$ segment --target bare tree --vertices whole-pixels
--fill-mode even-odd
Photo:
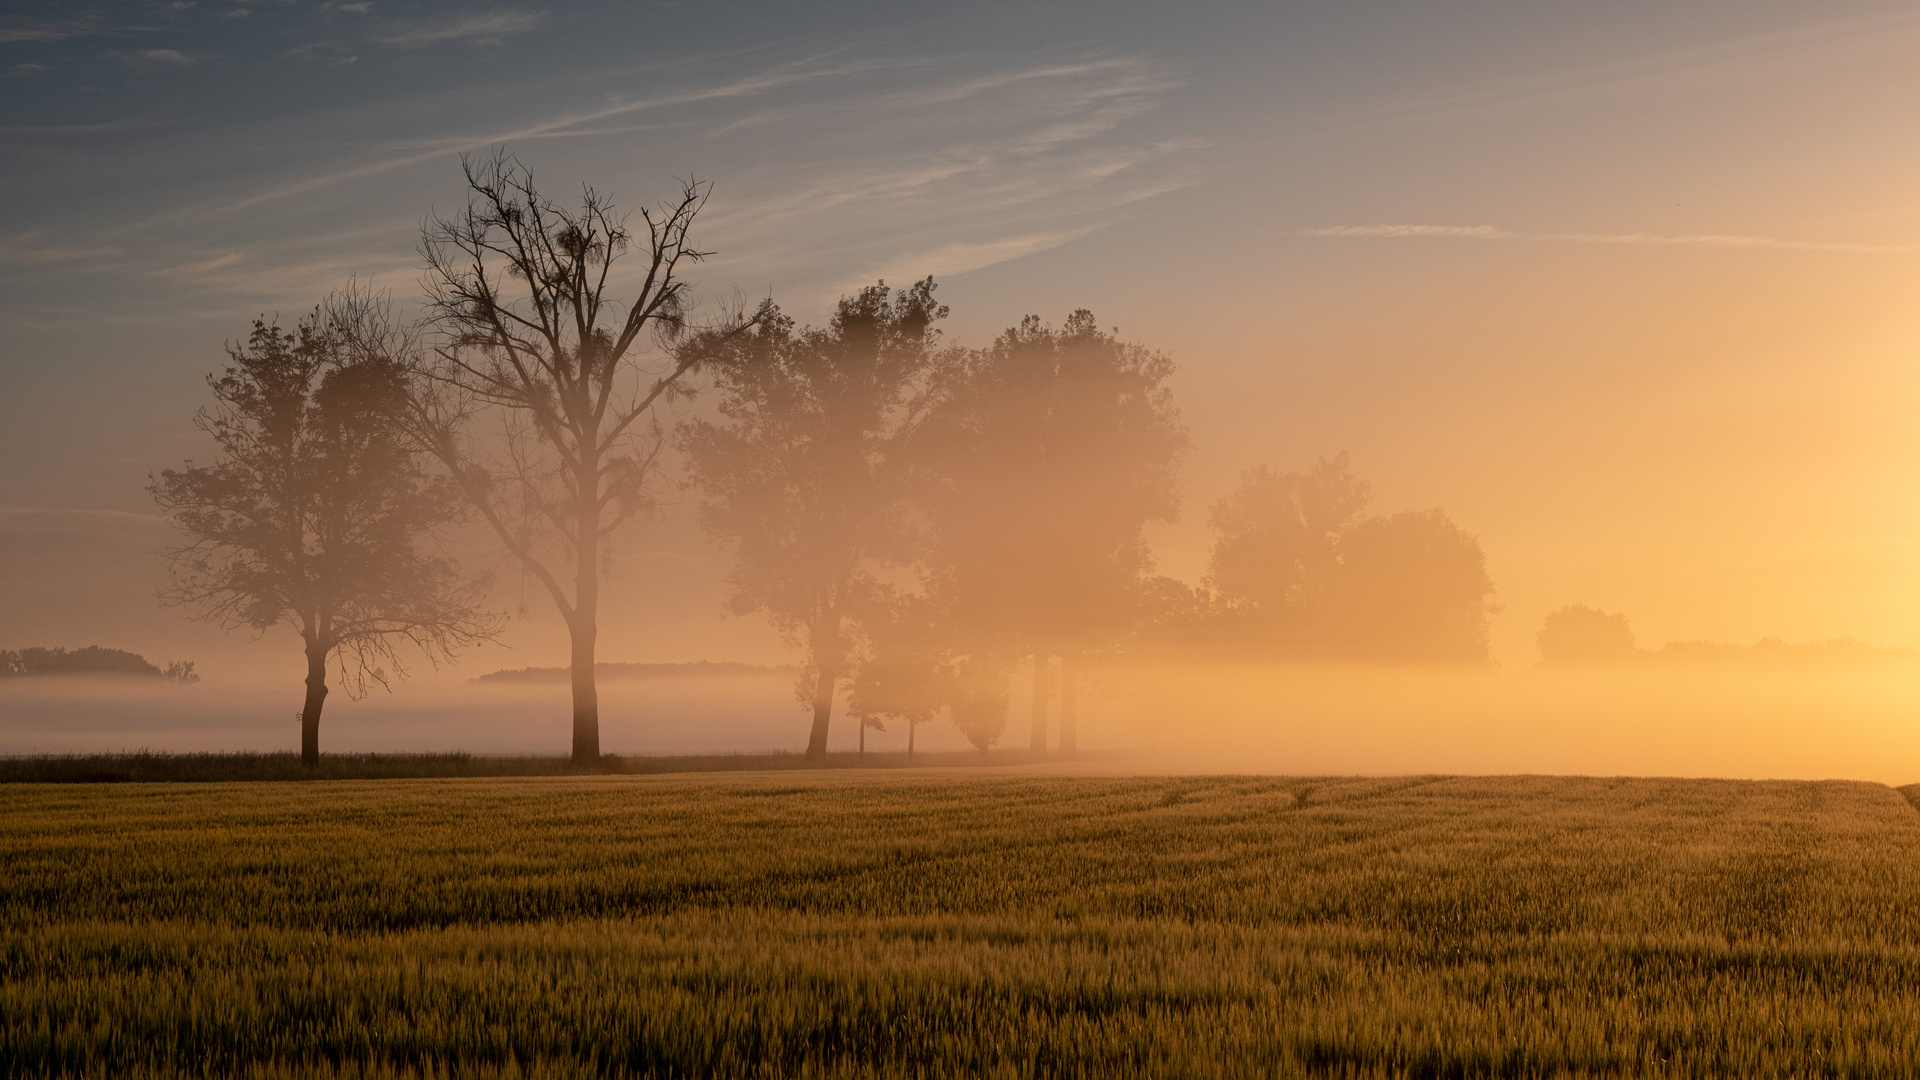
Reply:
[[[463,164],[470,200],[461,214],[430,219],[423,236],[429,311],[440,338],[423,358],[414,398],[420,435],[509,552],[550,596],[570,629],[573,706],[572,759],[584,765],[600,757],[597,691],[594,672],[604,544],[613,532],[650,504],[647,483],[662,445],[653,407],[683,392],[700,355],[675,347],[688,328],[688,287],[681,270],[709,254],[690,245],[689,230],[707,195],[704,185],[685,181],[677,198],[640,212],[634,229],[608,198],[586,186],[577,207],[563,207],[540,193],[529,169],[502,152]],[[616,276],[615,267],[630,250],[638,250],[638,274]],[[724,333],[750,323],[737,317],[716,329]],[[622,305],[612,294],[624,283],[631,299]]]
[[[396,645],[410,641],[434,660],[495,633],[499,622],[476,607],[477,589],[427,543],[436,529],[456,517],[455,494],[426,477],[405,426],[407,373],[397,364],[374,359],[347,361],[343,338],[317,313],[290,333],[258,320],[246,346],[229,348],[232,365],[210,380],[218,405],[195,419],[222,449],[216,464],[163,471],[149,489],[188,543],[171,550],[172,585],[162,597],[195,608],[198,617],[262,632],[284,621],[302,635],[307,663],[306,694],[301,716],[303,761],[318,763],[318,724],[326,695],[329,657],[340,658],[342,679],[352,696],[403,673]]]

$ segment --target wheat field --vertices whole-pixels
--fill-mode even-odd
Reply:
[[[412,780],[271,784],[6,785],[0,791],[0,1071],[17,1076],[1351,1076],[1920,1076],[1920,817],[1901,792],[1874,784],[1582,778],[1083,778],[783,772],[705,776]]]

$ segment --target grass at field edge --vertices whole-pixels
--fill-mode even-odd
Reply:
[[[989,755],[968,752],[918,753],[910,763],[904,753],[831,753],[819,764],[791,752],[658,756],[604,755],[596,765],[578,766],[566,757],[473,755],[465,753],[391,754],[325,754],[314,768],[303,765],[295,753],[181,753],[145,752],[0,757],[0,784],[27,783],[221,782],[532,777],[586,775],[630,775],[797,770],[899,769],[909,767],[977,767],[1033,764],[1042,759],[1021,751],[996,751]]]

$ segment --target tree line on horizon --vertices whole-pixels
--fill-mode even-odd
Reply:
[[[1849,667],[1920,662],[1920,651],[1896,647],[1875,647],[1850,636],[1795,644],[1768,637],[1749,645],[1698,640],[1667,642],[1658,649],[1640,648],[1625,614],[1607,612],[1586,604],[1570,604],[1548,613],[1536,638],[1543,668],[1558,669],[1644,667],[1707,667],[1769,669]]]
[[[483,579],[456,566],[445,542],[451,529],[480,526],[557,607],[571,635],[572,759],[584,765],[600,758],[595,664],[601,587],[610,536],[653,508],[667,461],[681,462],[705,533],[730,551],[726,606],[737,615],[762,614],[805,659],[796,693],[812,715],[806,754],[824,758],[836,699],[865,727],[923,723],[944,714],[983,752],[1004,733],[1016,665],[1032,664],[1033,751],[1077,748],[1077,690],[1088,666],[1149,653],[1289,660],[1486,664],[1493,589],[1478,542],[1439,511],[1367,514],[1368,490],[1342,455],[1297,473],[1254,467],[1208,514],[1215,539],[1206,582],[1198,588],[1156,574],[1144,529],[1178,514],[1178,462],[1191,443],[1168,389],[1174,362],[1075,311],[1057,328],[1029,315],[980,348],[944,343],[932,277],[895,290],[880,282],[841,299],[824,327],[801,326],[771,300],[695,322],[684,269],[708,255],[690,241],[707,189],[689,181],[673,201],[626,218],[590,187],[574,207],[546,198],[523,165],[502,153],[464,163],[468,205],[422,230],[426,317],[408,323],[383,299],[348,286],[289,330],[262,318],[210,382],[217,403],[197,420],[222,450],[215,463],[161,471],[150,490],[187,540],[173,551],[168,600],[236,628],[294,627],[308,658],[301,754],[313,763],[331,663],[351,694],[403,674],[403,644],[438,662],[501,632],[503,617],[485,609]],[[712,390],[713,413],[664,426],[659,406]],[[1058,734],[1048,727],[1058,667]],[[637,273],[613,272],[630,255]]]
[[[138,654],[123,650],[93,645],[70,650],[63,647],[27,647],[16,650],[0,650],[0,678],[63,675],[120,675],[159,679],[186,684],[200,681],[193,661],[172,661],[162,668]]]

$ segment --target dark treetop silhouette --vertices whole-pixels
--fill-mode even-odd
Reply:
[[[1235,491],[1211,506],[1210,522],[1216,534],[1208,582],[1214,593],[1217,636],[1272,658],[1349,661],[1488,664],[1488,630],[1494,589],[1476,538],[1462,531],[1439,509],[1362,517],[1369,498],[1367,486],[1351,474],[1345,453],[1306,472],[1277,473],[1261,465],[1247,470]]]
[[[69,651],[63,647],[29,647],[18,650],[0,650],[0,677],[55,675],[126,675],[158,678],[184,683],[199,682],[193,661],[171,661],[164,670],[137,654],[95,645]]]
[[[925,418],[913,435],[918,496],[935,538],[926,558],[927,586],[968,644],[966,668],[974,682],[1023,653],[1034,656],[1033,751],[1045,751],[1049,657],[1058,653],[1063,659],[1061,749],[1074,750],[1073,688],[1078,654],[1114,643],[1127,634],[1133,609],[1132,593],[1152,565],[1142,530],[1150,520],[1172,520],[1177,512],[1176,468],[1189,443],[1165,383],[1174,369],[1170,358],[1100,331],[1091,313],[1079,309],[1057,330],[1030,316],[983,348],[940,365],[932,382]],[[996,697],[980,689],[969,700],[969,709],[988,710]]]
[[[890,294],[883,281],[840,301],[826,329],[798,329],[770,303],[763,306],[753,331],[701,336],[685,352],[709,363],[719,390],[722,422],[692,421],[680,433],[691,477],[703,493],[701,519],[709,534],[733,547],[729,606],[738,614],[763,610],[791,644],[805,643],[809,655],[798,692],[814,714],[806,755],[824,759],[835,690],[848,671],[849,631],[879,599],[875,563],[908,563],[912,552],[903,516],[906,492],[895,452],[913,417],[909,405],[934,358],[935,324],[947,311],[933,301],[934,283],[931,278]]]
[[[1625,614],[1605,612],[1583,604],[1573,604],[1553,611],[1546,616],[1536,639],[1544,663],[1551,665],[1616,664],[1630,662],[1636,658],[1635,638]]]
[[[888,589],[877,595],[864,620],[864,652],[848,694],[848,712],[866,726],[884,730],[887,720],[900,720],[908,726],[908,762],[913,762],[918,727],[961,699],[960,673],[951,629],[939,608],[927,598]],[[956,713],[956,722],[965,719]]]
[[[306,695],[301,715],[303,760],[315,764],[329,657],[341,656],[343,683],[357,696],[370,681],[382,684],[401,669],[395,644],[410,641],[434,660],[494,633],[498,622],[475,607],[475,590],[448,561],[426,549],[432,532],[455,516],[453,493],[426,477],[404,426],[407,374],[397,363],[375,359],[346,360],[343,340],[318,313],[289,333],[258,320],[246,345],[229,349],[232,365],[210,381],[218,404],[195,419],[221,448],[217,463],[161,472],[149,489],[188,543],[171,551],[172,584],[163,597],[196,608],[196,616],[262,632],[283,621],[301,633],[307,661]]]
[[[431,220],[422,239],[429,307],[441,338],[420,360],[413,405],[420,436],[507,549],[552,598],[570,632],[573,706],[572,757],[583,764],[600,757],[595,661],[603,542],[650,501],[647,484],[662,443],[650,415],[656,404],[683,391],[702,354],[675,348],[687,329],[688,287],[680,272],[707,254],[690,245],[689,230],[705,199],[705,187],[687,181],[675,200],[638,213],[643,229],[632,230],[606,197],[587,187],[577,208],[564,208],[540,193],[529,170],[504,154],[464,165],[470,199],[463,213]],[[613,269],[630,247],[637,247],[640,271],[624,306],[611,294]],[[749,321],[736,318],[714,334],[737,331]]]

